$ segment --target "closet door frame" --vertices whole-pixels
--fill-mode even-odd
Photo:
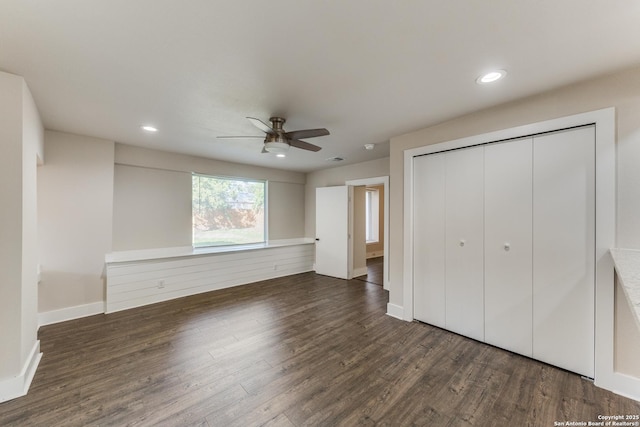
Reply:
[[[518,138],[586,125],[595,125],[596,138],[595,193],[596,200],[595,261],[596,270],[595,275],[595,384],[600,387],[617,392],[622,392],[633,385],[622,375],[614,372],[614,268],[609,249],[615,247],[616,187],[615,107],[535,123],[406,150],[404,152],[404,224],[403,297],[403,320],[413,321],[413,215],[413,157]]]

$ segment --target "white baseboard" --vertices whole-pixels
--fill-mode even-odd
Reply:
[[[386,314],[392,317],[402,320],[404,320],[403,316],[404,312],[403,306],[399,306],[394,304],[388,303],[387,306],[387,312]]]
[[[92,303],[44,312],[38,314],[38,325],[41,326],[63,322],[97,314],[101,314],[105,312],[104,308],[104,304],[103,300],[98,302]]]
[[[0,403],[26,395],[30,386],[42,356],[40,349],[40,341],[37,339],[19,375],[6,379],[0,381]]]
[[[375,251],[373,252],[367,252],[366,255],[366,259],[375,258],[384,256],[384,251]]]
[[[615,393],[640,402],[640,378],[633,377],[619,372],[614,372],[604,378],[595,377],[595,385]]]
[[[366,275],[368,274],[368,270],[366,266],[360,268],[354,269],[353,274],[353,278],[361,276]]]

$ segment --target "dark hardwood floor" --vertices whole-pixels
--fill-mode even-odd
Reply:
[[[377,257],[375,258],[370,258],[366,260],[367,268],[367,275],[359,276],[354,279],[362,281],[378,285],[383,286],[383,257]]]
[[[0,426],[297,426],[528,426],[553,426],[555,421],[597,421],[597,415],[640,414],[640,403],[603,391],[579,376],[427,325],[403,322],[385,315],[387,296],[381,286],[355,280],[347,281],[306,273],[106,315],[100,315],[43,327],[39,334],[44,355],[28,396],[0,404]]]

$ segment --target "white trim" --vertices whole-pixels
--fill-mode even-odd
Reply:
[[[615,149],[615,108],[604,109],[497,131],[436,144],[410,149],[404,151],[404,269],[403,297],[404,311],[402,318],[408,321],[413,320],[413,235],[412,231],[413,217],[413,160],[416,156],[487,143],[589,124],[595,124],[596,140],[596,265],[595,374],[595,385],[622,394],[632,386],[640,390],[640,380],[614,372],[614,279],[613,262],[608,250],[615,245],[616,210]]]
[[[419,154],[414,154],[417,149],[404,150],[404,186],[403,207],[404,211],[403,226],[403,239],[404,245],[403,249],[404,253],[403,260],[403,298],[404,310],[401,319],[408,321],[413,321],[413,250],[414,246],[413,235],[413,163],[414,157]]]
[[[382,177],[377,177],[353,180],[345,181],[345,185],[353,186],[372,185],[378,185],[382,184],[384,187],[384,219],[383,224],[384,232],[383,257],[384,255],[383,264],[383,287],[386,291],[390,289],[389,246],[389,212],[390,208],[389,195],[389,176],[380,176]]]
[[[38,314],[38,326],[43,326],[62,322],[104,313],[105,312],[104,301],[97,302],[81,305],[63,308],[61,309],[44,312]]]
[[[0,381],[0,403],[4,402],[26,395],[28,391],[40,361],[42,356],[40,349],[40,341],[36,340],[28,357],[25,362],[19,375],[6,379]]]
[[[618,372],[613,372],[607,375],[605,380],[594,381],[594,384],[599,387],[604,388],[612,392],[640,402],[640,379]]]
[[[355,277],[354,272],[354,237],[354,186],[346,186],[347,190],[348,198],[347,204],[348,208],[348,234],[347,269],[347,279],[349,280]]]
[[[388,302],[387,307],[387,312],[386,314],[392,317],[402,320],[404,320],[402,316],[404,311],[402,306],[399,306]]]
[[[357,277],[361,276],[366,275],[368,274],[368,270],[367,267],[363,267],[355,269],[354,269],[353,273],[353,277]]]

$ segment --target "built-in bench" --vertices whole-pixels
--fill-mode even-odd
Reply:
[[[109,313],[181,297],[309,271],[313,270],[314,253],[314,239],[288,239],[259,244],[202,248],[180,247],[112,252],[105,256],[106,295],[105,312]]]

